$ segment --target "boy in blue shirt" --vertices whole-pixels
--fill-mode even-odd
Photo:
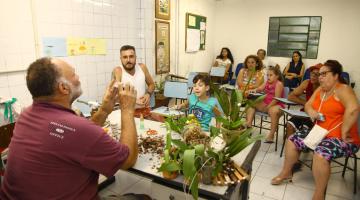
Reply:
[[[210,91],[210,76],[203,74],[199,74],[194,77],[193,82],[194,83],[193,90],[193,94],[189,95],[188,99],[185,103],[175,106],[175,109],[189,108],[189,113],[194,114],[201,124],[202,130],[209,131],[209,125],[212,117],[221,115],[221,108],[216,98],[210,96],[209,89]]]

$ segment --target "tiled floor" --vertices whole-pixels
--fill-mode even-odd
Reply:
[[[310,169],[305,166],[303,166],[301,171],[294,174],[293,182],[277,186],[270,185],[270,180],[279,173],[284,159],[279,157],[281,146],[281,141],[278,145],[278,151],[275,153],[275,144],[267,144],[263,143],[257,155],[254,160],[253,165],[252,179],[251,179],[249,199],[252,200],[306,200],[311,199],[314,188],[314,180]],[[333,173],[331,175],[328,186],[326,200],[360,200],[360,176],[358,176],[358,190],[357,195],[353,195],[353,172],[348,170],[344,179],[339,172],[342,168],[337,167],[332,169]],[[101,196],[114,193],[121,194],[132,192],[139,193],[145,193],[151,195],[151,184],[150,180],[124,172],[119,172],[115,175],[117,181],[100,192]],[[311,158],[311,153],[301,155],[301,159]],[[349,165],[353,165],[353,160],[349,161]],[[282,138],[282,133],[280,133],[280,138]]]

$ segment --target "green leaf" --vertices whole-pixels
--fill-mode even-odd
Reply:
[[[217,121],[223,124],[223,127],[229,127],[230,125],[230,124],[229,120],[228,120],[222,116],[217,116],[216,118],[216,122]]]
[[[164,152],[164,163],[169,163],[170,160],[169,149],[165,149]]]
[[[207,151],[208,156],[214,158],[216,160],[220,159],[219,158],[218,154],[212,149],[210,147]]]
[[[195,177],[194,175],[193,179],[191,179],[192,183],[190,187],[191,193],[194,199],[197,200],[198,198],[198,186],[199,182],[198,177],[195,173]]]
[[[239,90],[234,90],[234,92],[235,92],[237,97],[237,101],[238,103],[242,103],[243,99],[243,93]]]
[[[194,163],[195,165],[195,149],[188,149],[187,151],[186,149],[183,155],[183,171],[184,177],[189,179],[196,173],[196,169]]]
[[[252,130],[252,128],[249,128],[247,129],[241,133],[239,133],[239,135],[235,137],[234,138],[229,144],[228,147],[230,149],[235,147],[235,146],[246,138],[249,138],[251,134]]]
[[[226,116],[230,116],[230,105],[229,98],[227,92],[223,89],[221,90],[220,91],[220,96],[223,103],[223,104],[222,108],[224,113]]]
[[[231,96],[231,112],[230,116],[232,121],[236,121],[239,117],[240,106],[239,108],[238,104],[240,102],[236,101],[238,100],[237,93],[234,91],[232,91]]]
[[[205,147],[204,144],[198,144],[194,146],[195,152],[196,155],[203,156],[205,151]]]
[[[158,171],[169,171],[167,172],[179,171],[181,168],[179,164],[175,161],[172,161],[168,163],[163,163],[158,169]]]
[[[215,126],[210,126],[210,137],[214,138],[218,136],[220,133],[220,128],[214,127]]]
[[[231,122],[230,127],[231,130],[235,130],[240,128],[240,126],[241,126],[246,122],[242,119],[238,119],[238,120]]]
[[[171,141],[173,142],[172,143],[178,147],[181,151],[186,151],[184,150],[188,149],[190,148],[186,145],[187,144],[179,139],[175,139]]]
[[[171,147],[171,141],[172,141],[171,137],[171,133],[167,133],[166,138],[166,144],[165,149],[170,149]]]

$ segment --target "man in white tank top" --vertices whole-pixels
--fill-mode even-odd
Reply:
[[[134,86],[137,91],[137,95],[136,108],[149,108],[150,97],[153,92],[155,88],[155,84],[145,64],[139,63],[138,65],[136,62],[136,56],[135,47],[128,45],[123,45],[120,50],[120,55],[121,65],[114,68],[113,73],[113,78],[120,82],[125,83],[129,83]]]

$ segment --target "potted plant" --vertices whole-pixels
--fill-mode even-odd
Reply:
[[[223,139],[225,143],[222,147],[216,149],[210,145],[200,144],[186,143],[186,140],[171,140],[170,145],[177,148],[178,164],[176,169],[180,171],[183,175],[194,199],[198,199],[198,185],[200,181],[200,177],[199,174],[204,173],[211,172],[211,176],[210,180],[215,178],[230,168],[237,168],[236,172],[241,172],[243,177],[250,177],[231,160],[232,157],[240,152],[250,144],[262,138],[262,136],[251,137],[252,129],[246,126],[243,117],[249,107],[253,106],[264,99],[264,95],[254,100],[250,100],[246,98],[246,90],[242,92],[235,90],[230,93],[230,96],[224,89],[220,89],[211,85],[215,95],[223,111],[223,116],[217,117],[217,121],[221,122],[221,127],[210,126],[210,138],[213,139],[219,137]],[[172,118],[166,119],[166,124],[169,130],[175,131],[184,137],[189,124],[195,124],[190,120],[193,120],[193,116],[183,117],[176,120]],[[232,174],[225,174],[225,177],[236,176]],[[203,174],[204,178],[208,178],[209,174]],[[240,110],[241,105],[245,106],[244,110]],[[209,178],[204,182],[209,183]],[[163,163],[167,163],[166,159]]]
[[[155,81],[155,107],[166,106],[168,106],[169,100],[169,98],[165,97],[164,94],[164,89],[166,77],[164,78],[162,77],[162,73],[158,81]]]
[[[159,172],[160,170],[163,174],[164,179],[173,179],[177,177],[178,173],[181,169],[179,160],[178,159],[179,153],[179,149],[171,145],[172,140],[171,136],[171,132],[170,125],[166,122],[167,132],[166,139],[166,143],[164,151],[163,163],[161,165],[158,169]]]

